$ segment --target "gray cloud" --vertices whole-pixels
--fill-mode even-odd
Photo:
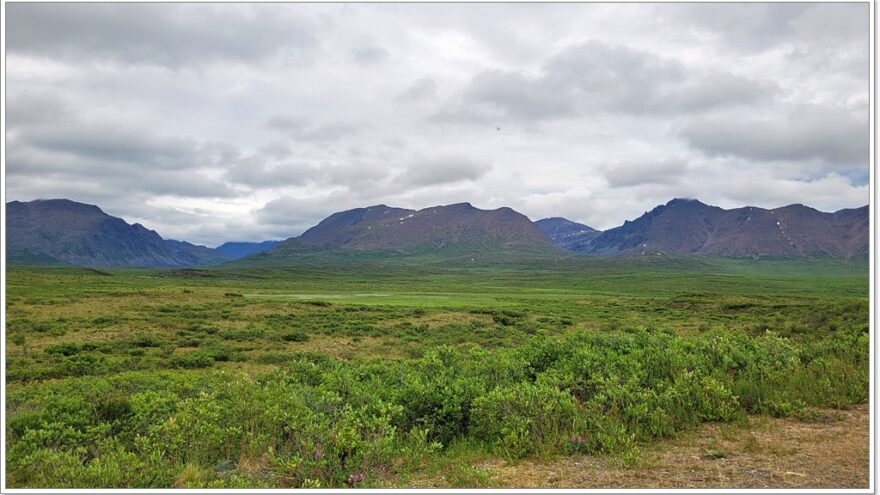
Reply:
[[[306,19],[291,15],[294,9],[280,9],[267,5],[249,5],[245,8],[213,4],[48,4],[21,3],[9,5],[7,13],[15,22],[6,22],[8,52],[77,60],[107,60],[125,64],[151,64],[174,68],[219,61],[232,61],[246,63],[280,54],[294,54],[314,49],[317,43],[311,25]]]
[[[622,162],[606,168],[603,173],[610,187],[615,188],[637,186],[649,184],[671,184],[679,181],[686,170],[686,163],[680,159],[671,159],[669,160]]]
[[[153,167],[161,169],[186,169],[198,164],[196,144],[191,140],[183,137],[154,135],[142,129],[129,128],[106,124],[91,124],[75,123],[69,126],[41,126],[30,129],[24,136],[29,145],[46,151],[72,155],[82,159],[106,162],[125,162],[138,164],[145,167]]]
[[[351,55],[354,62],[363,65],[372,65],[380,63],[389,58],[390,54],[386,49],[373,45],[364,45],[356,47],[351,50]]]
[[[332,123],[314,123],[304,118],[285,115],[274,115],[267,120],[266,125],[267,127],[285,134],[296,140],[303,141],[333,141],[359,132],[359,128],[353,124],[340,122]]]
[[[335,211],[340,211],[360,206],[366,206],[352,203],[350,198],[346,195],[338,193],[331,193],[326,195],[316,196],[311,195],[295,196],[283,196],[269,201],[255,212],[256,218],[262,223],[286,229],[290,236],[298,235]]]
[[[30,92],[23,90],[8,94],[6,109],[7,128],[13,132],[18,128],[43,124],[48,124],[69,121],[71,117],[69,105],[62,98],[47,92]]]
[[[729,73],[690,70],[676,61],[626,47],[591,41],[564,50],[545,63],[537,76],[516,72],[496,70],[477,74],[462,96],[470,113],[494,112],[497,116],[531,122],[550,119],[585,116],[598,112],[672,115],[755,103],[772,96],[776,89],[772,83],[755,81]]]
[[[434,79],[428,77],[424,77],[416,80],[405,90],[397,96],[398,101],[421,101],[435,96],[437,91],[437,85]]]
[[[825,43],[839,41],[853,41],[857,43],[866,43],[864,33],[870,29],[870,5],[866,3],[853,3],[837,4],[823,3],[825,4],[812,5],[799,16],[791,20],[789,24],[800,42],[816,43]]]
[[[866,166],[868,161],[869,135],[866,119],[857,119],[847,112],[839,109],[814,106],[799,106],[776,118],[753,118],[733,117],[700,119],[689,124],[682,129],[680,134],[690,145],[710,155],[723,156],[736,156],[752,160],[780,161],[819,160],[831,166]]]
[[[400,184],[419,187],[442,184],[447,184],[465,181],[473,181],[485,175],[492,168],[488,164],[476,162],[466,157],[460,156],[446,156],[416,161],[412,163],[408,169],[396,177],[395,181]]]
[[[241,160],[229,168],[225,178],[233,183],[256,187],[270,187],[299,186],[312,182],[319,173],[319,169],[309,164],[289,163],[270,164],[257,157],[249,157]]]
[[[151,129],[126,123],[94,122],[80,120],[73,110],[50,114],[55,118],[54,125],[50,118],[19,118],[6,138],[11,148],[5,152],[5,173],[14,179],[17,188],[29,183],[40,189],[50,179],[60,190],[78,188],[89,195],[95,192],[91,184],[129,198],[134,193],[139,195],[150,194],[175,195],[185,197],[224,197],[232,193],[226,183],[203,173],[203,169],[217,166],[232,152],[228,146],[202,145],[190,138],[156,133]],[[69,108],[68,103],[62,99],[37,98],[11,104],[16,113],[29,109]]]
[[[800,16],[811,9],[811,5],[804,3],[769,3],[739,3],[697,4],[672,4],[665,8],[657,8],[658,13],[667,17],[670,21],[684,24],[701,31],[723,42],[725,47],[740,50],[766,50],[792,38],[792,23]]]
[[[227,197],[233,193],[226,183],[204,174],[199,169],[165,170],[153,168],[146,164],[124,161],[101,161],[86,159],[78,156],[52,153],[36,148],[19,148],[7,154],[7,173],[16,190],[43,183],[41,198],[50,193],[45,183],[54,184],[57,196],[65,196],[66,191],[77,190],[92,194],[99,190],[133,200],[135,196],[166,195],[195,198]]]

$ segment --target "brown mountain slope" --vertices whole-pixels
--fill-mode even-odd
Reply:
[[[380,205],[334,213],[299,237],[286,241],[279,246],[279,250],[305,246],[325,249],[361,251],[387,251],[405,254],[422,254],[443,251],[463,251],[507,250],[531,252],[555,252],[559,251],[537,226],[523,215],[509,208],[501,208],[494,210],[481,210],[468,203],[460,203],[415,210],[396,208]]]

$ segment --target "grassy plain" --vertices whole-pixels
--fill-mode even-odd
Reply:
[[[713,257],[645,257],[625,258],[565,258],[526,263],[503,260],[349,260],[309,259],[292,267],[235,266],[193,270],[96,270],[77,268],[10,268],[7,273],[6,378],[7,485],[11,487],[228,487],[407,486],[431,473],[443,472],[444,486],[493,486],[500,483],[472,465],[497,459],[541,461],[594,456],[637,467],[652,444],[691,432],[704,423],[740,424],[755,415],[806,420],[868,401],[868,262],[831,260],[732,260]]]

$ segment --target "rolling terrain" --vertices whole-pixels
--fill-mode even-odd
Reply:
[[[347,265],[149,269],[9,268],[7,275],[7,485],[11,487],[175,487],[180,488],[393,487],[416,486],[467,487],[547,485],[645,487],[645,477],[667,477],[670,486],[827,486],[863,487],[868,475],[857,440],[866,441],[866,415],[835,419],[868,400],[869,338],[867,261],[856,259],[741,259],[669,255],[663,256],[568,257],[481,265],[466,269],[407,258],[362,258],[354,270]],[[794,475],[816,465],[802,448],[829,448],[829,442],[787,439],[788,430],[804,431],[804,423],[818,436],[848,431],[846,449],[819,464],[840,475]],[[773,462],[756,474],[704,477],[735,461],[748,470],[760,462]],[[702,437],[715,427],[745,431],[713,440]],[[682,435],[700,435],[692,448],[675,444]],[[663,473],[686,459],[689,472]]]

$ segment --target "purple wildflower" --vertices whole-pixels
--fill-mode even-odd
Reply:
[[[348,480],[348,484],[353,485],[357,483],[361,482],[365,479],[365,475],[362,473],[354,473],[349,476]]]
[[[585,443],[586,439],[582,436],[578,435],[573,435],[570,437],[570,441],[576,443]]]
[[[318,460],[322,459],[324,455],[322,450],[320,449],[316,449],[314,456],[315,459]]]

